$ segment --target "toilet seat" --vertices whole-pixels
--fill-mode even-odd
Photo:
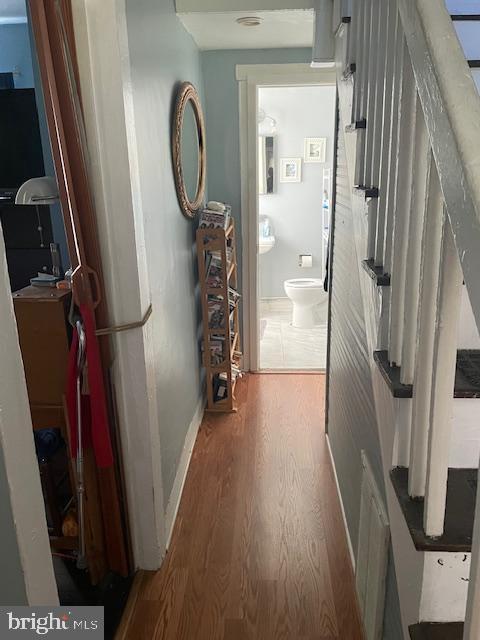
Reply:
[[[315,278],[301,278],[295,279],[286,280],[284,284],[289,287],[296,288],[323,288],[323,283],[321,279]]]

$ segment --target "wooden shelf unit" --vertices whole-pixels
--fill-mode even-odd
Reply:
[[[201,293],[203,329],[203,365],[206,369],[207,387],[207,411],[220,412],[233,412],[237,410],[235,398],[235,380],[232,374],[232,364],[241,365],[239,358],[235,358],[235,352],[241,352],[241,346],[239,316],[239,302],[230,312],[229,303],[229,286],[237,291],[238,281],[234,221],[230,220],[227,230],[220,228],[198,228],[196,237],[199,274]],[[221,273],[219,286],[215,287],[207,286],[207,260],[210,253],[220,256]],[[222,309],[224,321],[222,328],[211,328],[209,320],[209,300],[210,296],[216,296],[223,301]],[[212,357],[211,344],[214,336],[224,336],[223,359],[221,363],[212,364]],[[226,373],[226,398],[214,402],[214,381],[220,373]],[[227,247],[231,247],[231,258],[229,262]]]

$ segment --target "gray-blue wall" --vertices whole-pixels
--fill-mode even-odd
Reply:
[[[239,129],[239,95],[235,69],[237,64],[261,64],[306,63],[311,61],[311,49],[261,49],[251,50],[206,51],[201,54],[204,80],[207,140],[207,178],[210,198],[227,202],[232,205],[232,213],[237,222],[237,241],[240,250],[238,251],[241,275],[241,186],[240,152]]]
[[[147,256],[154,312],[153,316],[160,437],[165,506],[170,495],[188,428],[202,395],[198,335],[198,311],[196,297],[196,257],[194,251],[195,223],[183,217],[177,201],[171,156],[171,126],[176,92],[181,81],[192,81],[203,96],[203,86],[199,52],[191,37],[182,26],[175,13],[173,0],[127,0],[127,25],[131,64],[136,133],[141,183],[141,196],[147,242]]]
[[[19,75],[14,75],[15,88],[32,88],[34,85],[28,26],[25,22],[20,24],[8,24],[0,25],[0,72],[11,72],[18,69]]]

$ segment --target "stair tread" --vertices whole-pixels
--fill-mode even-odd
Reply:
[[[454,397],[468,399],[480,398],[480,350],[470,350],[462,349],[457,351],[457,366],[456,371]],[[400,367],[390,365],[388,358],[388,351],[374,351],[374,359],[394,397],[399,398],[411,398],[413,395],[413,386],[400,383]]]
[[[455,552],[471,552],[478,470],[474,469],[449,469],[444,534],[439,538],[430,538],[425,535],[423,528],[424,499],[411,499],[408,493],[408,469],[403,467],[393,468],[390,474],[391,480],[413,541],[417,550],[426,551]]]
[[[374,359],[379,367],[383,377],[395,398],[411,398],[413,394],[413,385],[405,385],[400,382],[400,367],[390,364],[388,358],[388,352],[385,350],[374,352]]]
[[[354,121],[346,126],[345,129],[346,133],[355,131],[359,129],[365,129],[366,127],[366,120],[367,119],[363,118],[362,119]]]
[[[463,636],[464,623],[462,622],[434,623],[428,622],[423,622],[409,627],[411,640],[462,640]]]
[[[356,73],[356,63],[352,62],[347,65],[343,72],[342,76],[344,80],[346,80]]]
[[[379,189],[376,187],[368,187],[364,185],[356,185],[353,189],[353,193],[361,196],[366,198],[364,199],[371,198],[379,198]]]
[[[473,13],[471,14],[451,14],[451,17],[453,21],[480,21],[480,14]]]
[[[362,260],[362,265],[364,269],[372,279],[376,282],[377,286],[390,286],[390,275],[384,272],[383,266],[375,266],[373,259]]]

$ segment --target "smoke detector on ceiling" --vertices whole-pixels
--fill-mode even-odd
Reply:
[[[239,25],[247,27],[253,27],[258,26],[262,23],[262,18],[258,16],[244,16],[246,17],[241,17],[236,19],[236,21]]]

